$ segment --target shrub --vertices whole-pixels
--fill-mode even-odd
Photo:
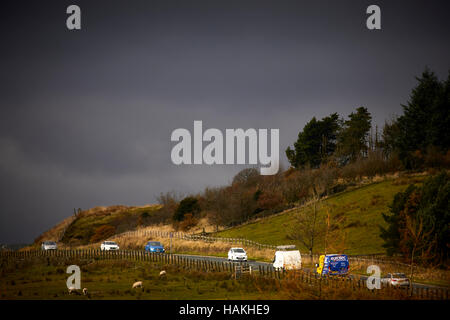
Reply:
[[[383,197],[380,195],[374,194],[376,195],[373,195],[371,200],[370,203],[372,206],[376,205],[381,201]]]
[[[429,146],[427,149],[427,152],[424,158],[424,161],[425,167],[430,168],[442,168],[449,167],[450,165],[449,157],[450,155],[450,150],[445,154],[441,153],[438,148],[433,146]]]
[[[179,196],[173,192],[168,192],[164,194],[162,192],[159,197],[157,199],[159,204],[163,205],[162,206],[157,212],[158,212],[157,216],[158,216],[160,221],[152,221],[153,223],[158,222],[166,221],[171,219],[173,216],[177,208],[178,204],[178,200]],[[155,217],[155,215],[152,216]],[[156,219],[151,219],[154,220]]]
[[[264,210],[269,210],[276,207],[281,205],[283,203],[283,199],[281,195],[282,194],[275,193],[271,193],[263,192],[258,198],[257,203],[258,207]]]
[[[199,212],[200,212],[200,206],[197,199],[194,197],[187,197],[180,202],[173,216],[173,220],[178,221],[182,221],[184,218],[185,214],[190,213],[194,215]]]
[[[91,237],[90,241],[92,242],[96,242],[104,240],[114,235],[116,230],[115,231],[115,227],[108,225],[105,225],[98,227],[95,231],[94,235]]]
[[[178,227],[183,231],[187,231],[193,227],[194,227],[197,225],[198,221],[191,213],[189,213],[185,215],[183,221],[180,222]]]

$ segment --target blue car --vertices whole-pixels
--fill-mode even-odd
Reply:
[[[163,246],[160,242],[156,241],[149,241],[146,245],[144,249],[149,252],[164,253],[165,251],[164,247]]]

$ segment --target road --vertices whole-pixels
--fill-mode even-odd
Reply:
[[[227,258],[217,257],[211,256],[191,255],[179,254],[175,254],[173,255],[188,257],[195,260],[215,261],[220,262],[228,262]],[[271,263],[257,261],[253,260],[249,260],[247,263],[253,268],[257,268],[260,266],[264,266],[273,269],[273,267]],[[414,283],[411,285],[415,288],[427,288],[431,289],[440,288],[446,288],[433,285],[430,285],[418,283]],[[368,276],[359,275],[355,275],[353,274],[349,276],[356,278],[357,279],[365,280],[364,281],[368,279]],[[313,269],[307,268],[303,268],[304,271],[309,272],[313,272]],[[236,262],[234,263],[238,263],[240,262]]]

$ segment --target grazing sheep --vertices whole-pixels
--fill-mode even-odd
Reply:
[[[88,289],[87,288],[83,288],[82,293],[83,291],[83,295],[86,295],[84,296],[88,295]]]
[[[162,270],[159,275],[161,277],[166,276],[166,271],[164,270]]]
[[[75,294],[80,295],[80,291],[79,293],[78,290],[74,287],[69,287],[68,289],[68,293],[71,294]]]
[[[143,288],[143,284],[142,281],[137,281],[139,282],[135,282],[132,286],[133,290],[135,288]]]

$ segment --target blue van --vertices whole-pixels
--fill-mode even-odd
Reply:
[[[329,254],[327,255],[321,255],[319,259],[319,264],[316,264],[317,269],[316,270],[317,273],[322,276],[329,275],[341,275],[339,276],[347,275],[349,270],[349,261],[347,255],[343,254]]]
[[[165,250],[163,246],[160,242],[156,241],[149,241],[146,245],[144,249],[145,249],[145,251],[151,252],[164,253],[165,251]]]

